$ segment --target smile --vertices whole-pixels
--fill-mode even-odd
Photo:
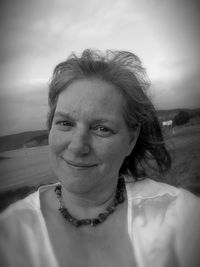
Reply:
[[[97,166],[97,164],[93,164],[83,163],[77,162],[67,161],[65,160],[67,164],[75,168],[89,168]]]

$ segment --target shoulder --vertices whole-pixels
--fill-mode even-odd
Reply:
[[[52,252],[49,240],[45,222],[43,216],[40,205],[40,191],[43,191],[50,186],[45,186],[40,188],[36,191],[25,198],[16,202],[10,206],[0,214],[0,248],[1,262],[4,262],[3,266],[51,266],[49,265],[55,266],[52,262],[56,261],[55,260],[52,255]],[[41,255],[41,248],[43,252]]]
[[[148,251],[148,247],[159,246],[169,247],[173,247],[177,259],[181,266],[199,266],[200,258],[198,250],[200,245],[200,198],[194,195],[188,191],[181,188],[177,188],[173,186],[163,183],[154,181],[150,179],[147,179],[131,183],[127,183],[127,191],[129,206],[129,217],[131,222],[130,231],[133,229],[138,229],[138,236],[145,238],[144,248],[148,244],[147,249]]]
[[[26,210],[33,210],[39,208],[39,192],[38,190],[33,193],[32,193],[26,197],[15,202],[10,205],[4,210],[0,213],[0,220],[2,220],[7,217],[13,216],[15,214],[20,213]]]
[[[128,199],[130,203],[137,204],[141,204],[145,205],[149,204],[153,209],[154,205],[159,206],[163,208],[173,208],[173,211],[177,213],[177,215],[183,216],[182,218],[188,214],[193,213],[195,208],[198,214],[200,205],[200,198],[196,196],[190,192],[182,188],[178,188],[165,183],[155,181],[151,179],[147,178],[140,181],[126,183],[127,193]],[[158,207],[156,211],[159,211]]]
[[[35,215],[39,209],[39,195],[38,191],[36,191],[25,198],[16,202],[12,204],[7,208],[0,214],[0,227],[1,231],[0,233],[1,237],[5,235],[5,238],[14,237],[20,233],[22,225],[24,226],[26,224],[31,223],[32,220]]]
[[[130,182],[129,179],[127,183],[126,182],[127,191],[129,199],[147,199],[161,197],[167,194],[168,195],[170,195],[172,197],[177,197],[180,193],[180,189],[165,183],[155,181],[151,179],[147,178],[146,178],[143,180]]]
[[[43,216],[40,205],[40,191],[50,186],[42,186],[36,191],[25,198],[18,201],[12,204],[1,213],[0,214],[0,248],[3,243],[3,240],[8,243],[10,242],[10,244],[14,242],[20,242],[24,240],[37,233],[41,227],[43,223]]]
[[[11,264],[16,255],[21,255],[23,251],[29,247],[28,243],[33,240],[31,232],[32,232],[33,226],[38,219],[37,213],[39,200],[38,197],[38,192],[36,192],[31,194],[27,197],[12,204],[0,214],[0,252],[4,267],[5,266],[15,266]],[[12,257],[9,255],[12,254]]]
[[[35,217],[35,218],[41,214],[40,199],[40,193],[44,190],[50,187],[55,186],[53,185],[46,185],[38,188],[38,190],[33,193],[32,193],[23,199],[17,201],[12,204],[0,213],[0,226],[2,231],[3,227],[5,229],[11,229],[16,228],[16,226],[23,223],[23,224],[33,222],[33,218]]]

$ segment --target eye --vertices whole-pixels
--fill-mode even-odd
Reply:
[[[56,121],[55,123],[58,128],[62,130],[70,130],[74,125],[72,122],[64,120],[59,120],[61,121]]]
[[[96,125],[98,126],[93,127],[93,132],[94,130],[96,134],[100,136],[106,137],[112,135],[113,133],[113,131],[109,128],[105,126],[101,125]]]

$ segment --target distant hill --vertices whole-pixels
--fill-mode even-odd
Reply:
[[[184,111],[188,112],[191,117],[196,116],[198,114],[200,114],[200,109],[172,109],[168,110],[157,110],[157,114],[160,120],[162,121],[169,120],[173,120],[173,119],[180,111]]]
[[[9,151],[9,150],[13,150],[25,147],[34,147],[38,146],[47,145],[48,143],[48,131],[46,130],[39,130],[37,131],[31,131],[5,136],[0,137],[0,152]],[[200,109],[172,109],[170,110],[157,110],[157,114],[159,118],[160,121],[169,120],[173,120],[174,116],[180,112],[181,111],[187,111],[190,115],[191,117],[196,115],[196,114],[200,115]]]
[[[48,143],[48,131],[46,130],[39,130],[37,131],[30,131],[17,134],[16,134],[5,136],[0,137],[0,152],[9,151],[9,150],[13,150],[25,147],[32,147],[37,146],[44,145]]]

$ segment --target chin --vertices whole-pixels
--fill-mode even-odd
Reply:
[[[98,181],[97,176],[98,178],[97,172],[86,172],[85,170],[83,171],[77,171],[77,170],[73,172],[68,172],[58,171],[56,174],[58,178],[58,179],[65,188],[67,190],[71,192],[82,193],[90,191],[94,186],[94,184],[98,182],[97,179]]]
[[[73,180],[65,179],[67,180],[62,180],[61,182],[64,187],[67,191],[72,193],[83,194],[88,192],[92,190],[93,188],[93,183],[92,183],[88,181],[84,181],[83,179],[78,179],[71,181]]]

